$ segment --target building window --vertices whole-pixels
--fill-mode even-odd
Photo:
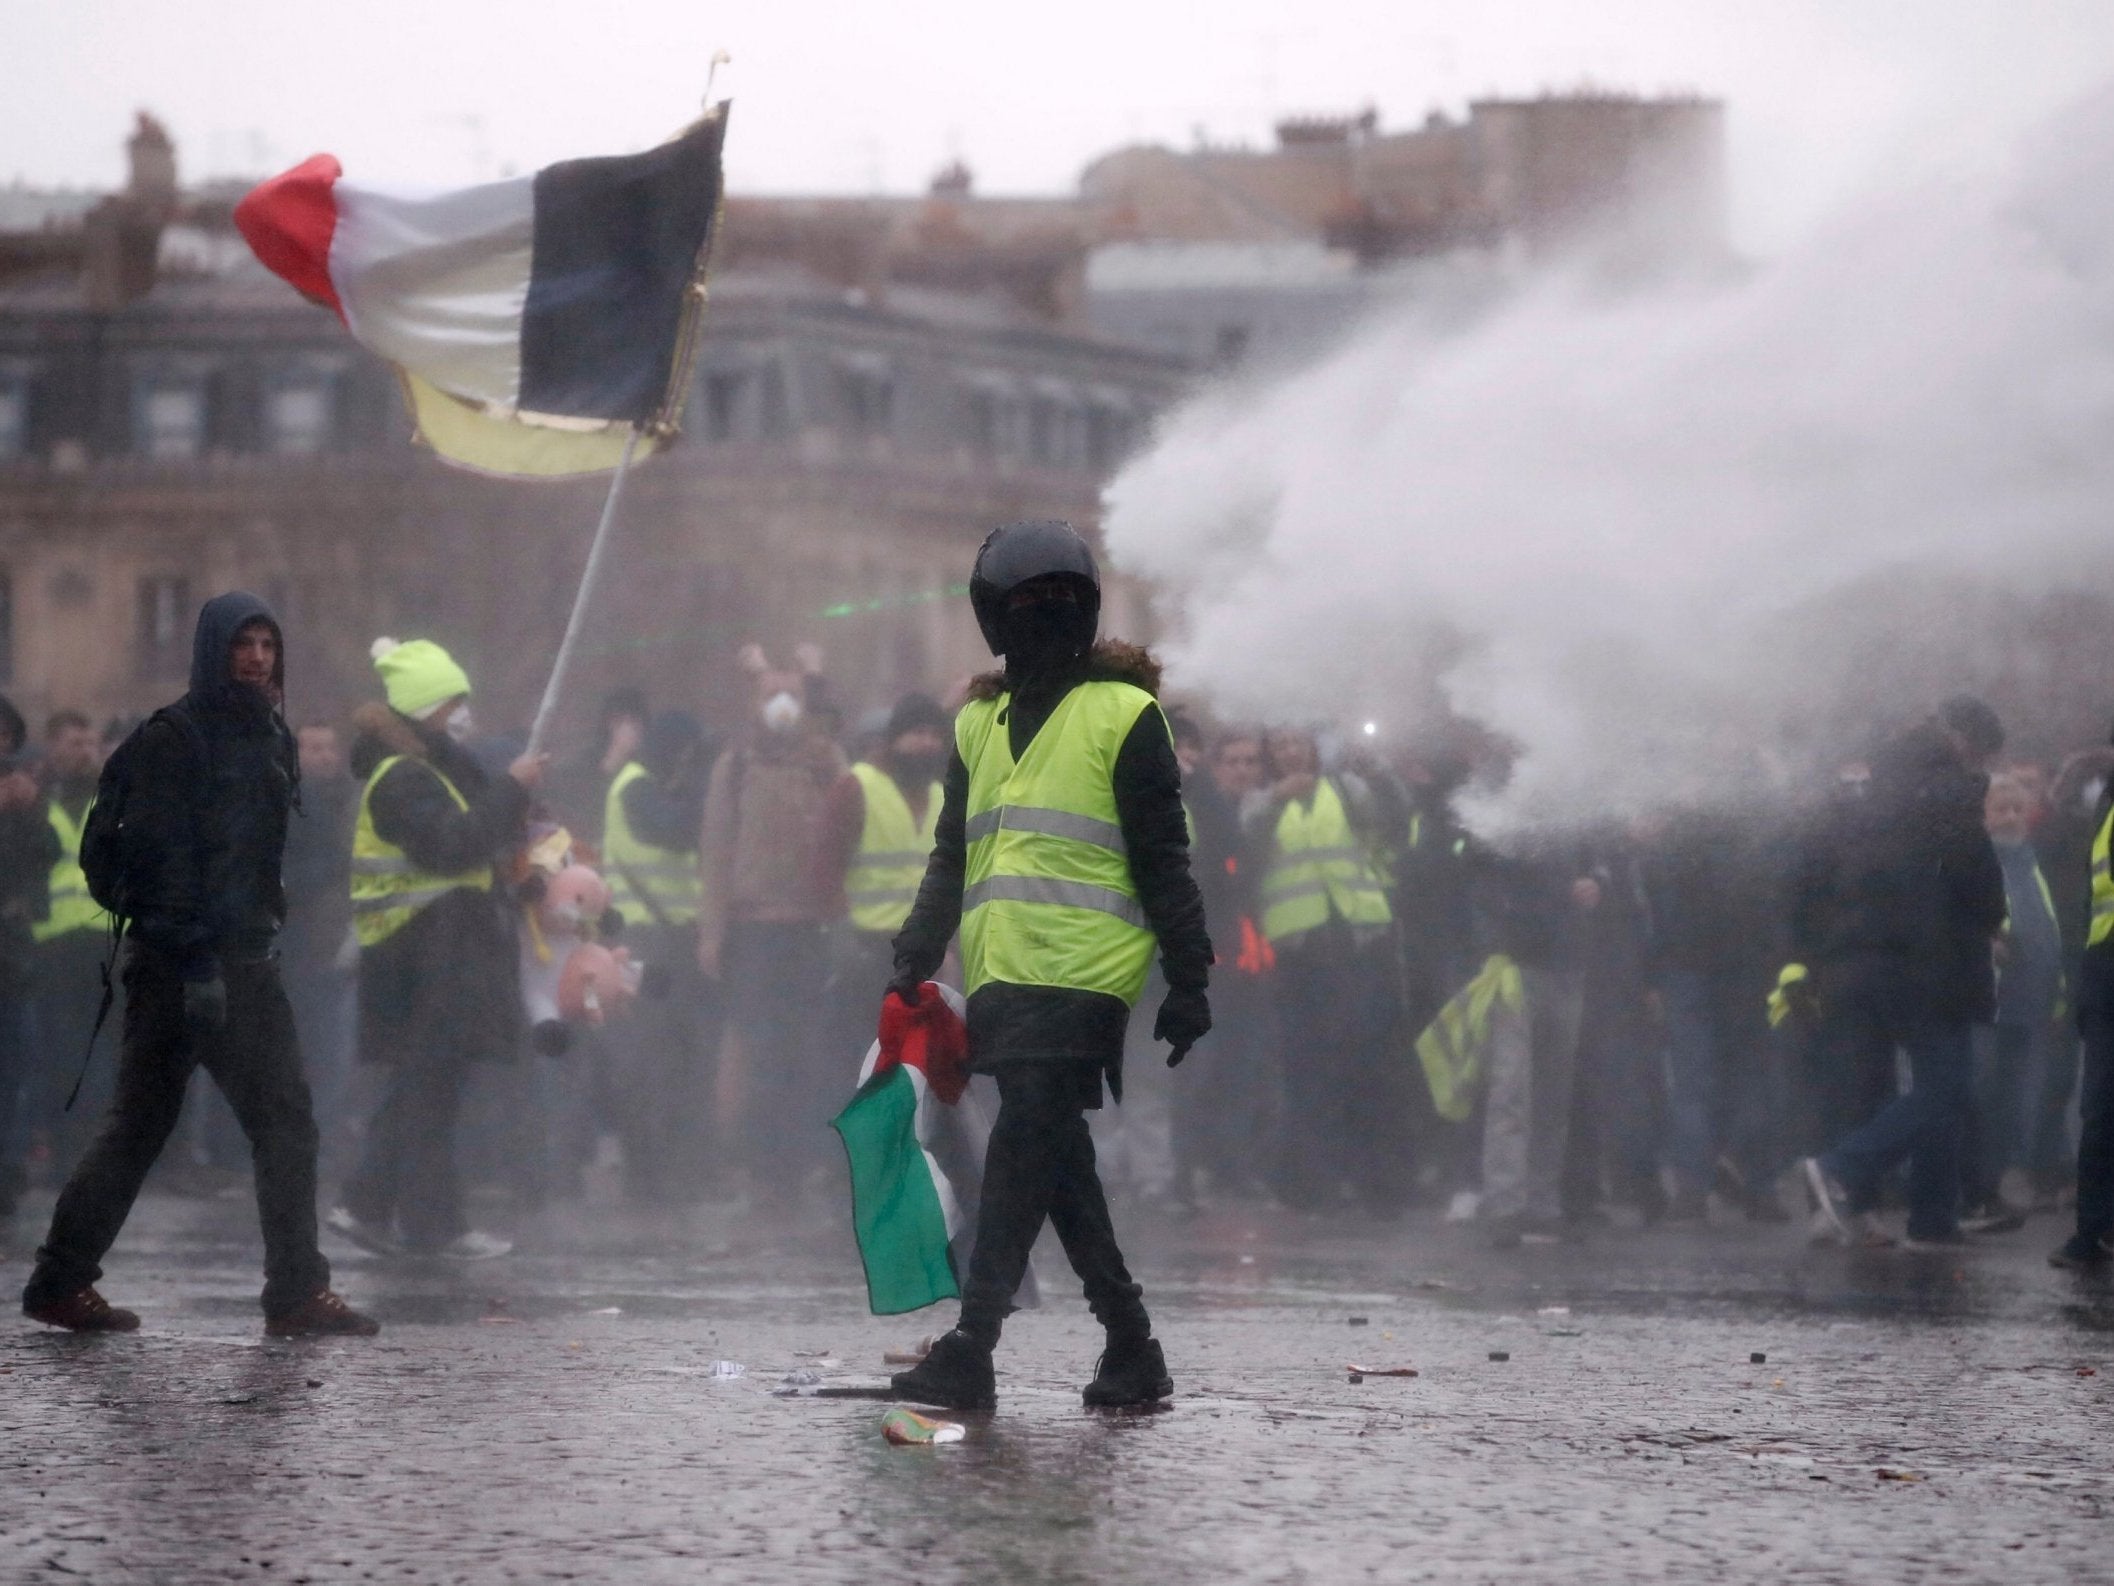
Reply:
[[[328,448],[333,416],[332,390],[326,382],[313,380],[302,383],[283,385],[269,391],[265,402],[266,445],[273,454],[293,456],[314,455]]]
[[[201,453],[205,432],[206,409],[203,387],[196,383],[147,383],[140,392],[137,407],[138,428],[137,449],[148,457],[159,459],[193,458]]]
[[[1047,397],[1036,397],[1029,402],[1027,414],[1028,450],[1033,463],[1047,467],[1061,466],[1064,462],[1064,411],[1057,402]]]
[[[0,570],[0,684],[11,683],[13,679],[13,594],[11,573]]]
[[[27,444],[28,395],[26,382],[0,377],[0,462],[19,459],[25,455]]]
[[[890,433],[894,424],[895,383],[885,364],[863,360],[857,363],[843,363],[836,372],[843,412],[851,433],[864,436],[882,436]]]
[[[137,653],[140,678],[151,681],[185,674],[188,670],[191,611],[189,583],[183,576],[143,576],[139,582]]]
[[[759,431],[764,439],[782,439],[789,435],[792,427],[791,410],[786,372],[782,363],[774,361],[764,366],[761,377]]]
[[[1096,473],[1111,473],[1125,460],[1131,448],[1133,428],[1131,417],[1127,412],[1106,403],[1095,403],[1087,409],[1085,419],[1086,463]]]

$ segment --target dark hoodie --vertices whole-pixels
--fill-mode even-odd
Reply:
[[[1181,800],[1181,775],[1163,713],[1150,709],[1141,714],[1118,753],[1111,780],[1138,900],[1158,940],[1165,979],[1172,988],[1202,990],[1208,981],[1212,952],[1201,895],[1190,871],[1187,820]],[[967,1003],[972,1065],[980,1073],[1023,1063],[1070,1062],[1103,1066],[1120,1101],[1120,1060],[1129,1011],[1119,998],[1095,992],[994,983],[980,988]],[[957,750],[949,759],[934,847],[916,904],[894,946],[897,971],[927,978],[936,971],[959,924],[966,859],[965,829],[969,773]],[[1068,692],[1083,681],[1123,681],[1156,693],[1160,670],[1145,650],[1105,641],[1077,661],[1024,677],[989,673],[972,684],[972,698],[1012,692],[1008,729],[1013,753],[1019,756]]]
[[[280,871],[289,813],[297,801],[299,757],[278,709],[284,690],[284,643],[277,620],[261,598],[238,590],[215,597],[202,608],[196,628],[189,692],[142,727],[133,767],[125,853],[135,899],[132,932],[142,943],[175,956],[186,979],[211,979],[222,957],[257,958],[269,952],[285,910]],[[270,694],[233,680],[230,651],[238,631],[254,621],[266,622],[281,645]]]
[[[694,849],[702,818],[705,789],[713,758],[705,735],[695,719],[682,711],[664,711],[653,716],[647,725],[637,759],[650,775],[633,780],[622,795],[625,814],[636,837],[657,847],[684,853]]]

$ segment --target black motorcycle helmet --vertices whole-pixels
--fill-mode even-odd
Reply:
[[[1007,654],[1005,627],[1008,597],[1017,587],[1037,579],[1056,576],[1075,580],[1088,643],[1098,625],[1101,598],[1100,581],[1094,557],[1086,542],[1068,523],[1052,520],[1012,522],[993,530],[979,550],[970,579],[970,598],[983,636],[994,655]]]

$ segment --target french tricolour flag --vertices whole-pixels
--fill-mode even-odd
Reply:
[[[237,207],[234,221],[260,260],[307,296],[335,310],[355,339],[399,367],[421,437],[450,461],[491,472],[544,475],[589,472],[612,466],[633,429],[647,442],[672,430],[687,379],[702,302],[706,259],[719,205],[726,106],[720,105],[675,139],[641,154],[561,162],[527,177],[447,191],[420,192],[362,185],[345,179],[338,159],[322,153],[253,189]]]

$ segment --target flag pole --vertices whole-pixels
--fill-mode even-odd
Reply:
[[[551,721],[573,661],[586,612],[599,587],[605,566],[607,548],[623,487],[639,438],[639,428],[635,425],[630,429],[620,458],[613,473],[563,638],[529,735],[526,753],[533,755],[542,751]]]

